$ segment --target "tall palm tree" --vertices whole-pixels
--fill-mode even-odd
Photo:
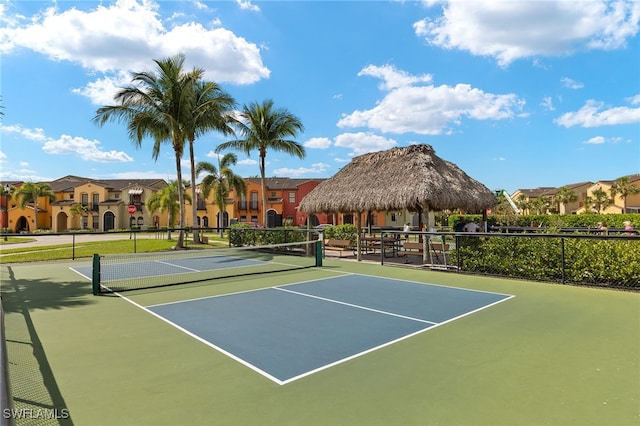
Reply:
[[[553,198],[553,202],[564,205],[564,211],[566,214],[566,205],[570,203],[576,202],[578,200],[578,196],[569,188],[566,186],[562,186],[564,187],[559,188]]]
[[[157,211],[163,212],[168,211],[168,221],[167,238],[171,240],[171,230],[175,225],[176,216],[179,214],[180,210],[179,199],[178,194],[180,185],[178,185],[178,180],[172,180],[166,187],[147,198],[146,205],[147,208],[152,214]],[[184,194],[185,199],[190,200],[189,194]]]
[[[615,198],[616,195],[620,195],[623,201],[623,213],[627,213],[627,197],[630,195],[634,195],[640,193],[640,187],[628,181],[630,177],[626,176],[625,177],[621,177],[615,180],[614,184],[610,190],[611,197]]]
[[[200,75],[196,72],[185,74],[183,67],[185,58],[182,53],[173,57],[154,61],[157,68],[155,72],[141,72],[133,74],[132,84],[119,91],[114,98],[119,104],[99,108],[93,121],[100,126],[111,120],[127,122],[129,138],[139,147],[146,136],[154,139],[152,157],[157,161],[161,145],[167,142],[171,144],[175,154],[175,164],[178,182],[182,182],[181,159],[183,155],[185,140],[184,127],[192,113],[194,80]],[[183,185],[177,185],[177,191],[179,206],[179,236],[175,248],[183,248],[185,223],[184,190]]]
[[[194,149],[195,139],[210,130],[221,132],[225,136],[232,135],[234,131],[230,124],[233,120],[231,112],[235,105],[235,100],[221,89],[219,85],[213,82],[202,82],[198,76],[194,80],[194,91],[193,104],[191,108],[192,114],[188,116],[184,126],[185,134],[189,144],[189,152],[191,171],[191,198],[196,201],[196,169]],[[191,204],[194,229],[197,222],[197,206],[195,202]],[[199,242],[199,232],[193,231],[194,244]],[[197,69],[192,72],[205,72]]]
[[[237,156],[231,152],[223,156],[218,158],[218,168],[208,162],[198,162],[196,169],[196,175],[200,175],[203,171],[208,174],[202,180],[201,188],[204,198],[208,198],[212,189],[214,192],[214,200],[218,208],[218,225],[220,228],[220,235],[222,238],[224,232],[222,226],[226,200],[233,189],[237,194],[246,195],[247,186],[243,178],[235,174],[229,166],[237,164]]]
[[[300,119],[285,109],[275,109],[273,100],[268,99],[261,104],[255,102],[248,106],[244,105],[242,110],[239,114],[239,119],[236,125],[238,132],[243,138],[222,143],[217,147],[216,153],[229,148],[242,151],[249,155],[251,151],[255,150],[259,151],[259,163],[261,182],[263,213],[263,224],[267,226],[267,198],[265,162],[267,151],[280,151],[303,159],[306,154],[304,147],[299,143],[286,137],[295,137],[299,131],[303,131],[304,127]]]
[[[34,231],[38,230],[38,214],[39,212],[38,199],[42,197],[47,198],[51,201],[55,201],[55,196],[51,190],[51,186],[47,183],[43,183],[25,182],[15,193],[16,200],[17,200],[21,209],[25,209],[28,203],[33,205],[35,218],[34,221]]]

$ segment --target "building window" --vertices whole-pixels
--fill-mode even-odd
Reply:
[[[251,218],[251,222],[254,223],[258,223],[258,217],[256,215],[252,215]]]
[[[247,208],[247,202],[246,198],[244,194],[240,194],[240,199],[238,208],[241,210],[246,210]]]
[[[81,220],[82,224],[81,227],[82,229],[86,229],[88,226],[88,217],[86,216],[82,216]]]
[[[253,210],[258,210],[258,193],[256,192],[252,192],[251,194],[250,209]]]
[[[89,201],[88,194],[86,193],[82,193],[81,196],[81,202],[82,206],[87,206],[89,205]]]
[[[291,204],[295,204],[296,202],[296,193],[294,192],[289,192],[288,195],[289,203]]]
[[[93,221],[92,228],[94,229],[98,229],[99,227],[99,216],[95,215],[93,217]]]
[[[99,209],[99,194],[92,194],[92,204],[90,209],[93,211],[98,211]]]

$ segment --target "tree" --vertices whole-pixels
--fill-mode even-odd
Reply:
[[[201,185],[202,192],[205,199],[209,197],[211,191],[213,190],[214,194],[214,201],[218,208],[218,226],[220,226],[220,236],[223,237],[222,220],[226,201],[231,190],[235,190],[236,193],[246,195],[246,183],[243,178],[237,175],[231,170],[230,166],[237,164],[237,156],[231,152],[223,156],[218,158],[218,169],[213,164],[206,162],[199,162],[196,168],[196,175],[198,176],[203,172],[208,173],[203,179]]]
[[[157,161],[161,145],[166,142],[171,143],[175,156],[175,164],[178,182],[182,182],[181,159],[183,155],[186,136],[184,132],[185,124],[191,119],[195,81],[198,77],[198,72],[184,73],[183,68],[185,57],[181,54],[172,57],[154,61],[157,68],[155,72],[142,72],[133,74],[131,85],[120,90],[114,98],[119,104],[99,108],[93,121],[100,126],[111,120],[127,122],[129,138],[139,147],[146,136],[154,139],[152,157]],[[179,205],[179,236],[175,248],[183,248],[185,223],[184,190],[183,185],[177,185],[177,193]]]
[[[191,199],[196,200],[196,169],[194,149],[194,142],[197,137],[211,130],[221,132],[224,136],[233,135],[233,128],[229,125],[233,120],[231,112],[235,105],[235,101],[230,95],[226,93],[214,82],[201,82],[199,76],[194,75],[194,88],[193,105],[191,105],[192,114],[188,117],[184,127],[186,137],[189,143],[189,152],[191,171]],[[191,203],[194,228],[197,223],[197,208],[196,203]],[[199,233],[194,229],[194,243],[199,243]],[[193,73],[205,71],[197,69]]]
[[[178,185],[178,180],[168,182],[170,183],[161,190],[151,195],[146,202],[146,207],[152,214],[157,211],[163,212],[168,211],[168,221],[167,238],[171,240],[171,230],[175,225],[175,220],[180,210],[179,199],[178,194],[180,185]],[[189,194],[184,194],[185,199],[190,200]]]
[[[33,204],[35,217],[34,222],[34,231],[38,229],[38,224],[37,220],[39,211],[38,199],[42,197],[47,198],[51,201],[55,201],[55,195],[52,193],[50,184],[42,183],[26,182],[14,193],[21,209],[25,209],[28,204]]]
[[[0,186],[0,197],[4,197],[4,204],[2,205],[2,209],[5,213],[5,221],[7,216],[6,215],[8,211],[9,201],[12,199],[16,189],[15,187],[8,184],[4,185],[5,186]],[[7,235],[8,229],[7,227],[8,223],[2,223],[3,231],[5,234],[4,239],[7,240]]]
[[[626,175],[625,177],[621,177],[615,180],[614,184],[610,190],[611,197],[614,198],[619,194],[623,201],[623,209],[622,213],[627,213],[627,197],[630,195],[634,195],[640,193],[640,188],[634,184],[629,182],[629,179]]]
[[[259,154],[259,165],[261,182],[263,213],[263,224],[267,227],[267,198],[265,162],[267,151],[278,151],[302,158],[306,155],[304,147],[299,143],[286,137],[295,137],[299,131],[303,131],[304,127],[300,119],[285,109],[275,109],[273,100],[266,100],[261,104],[255,102],[248,106],[244,105],[242,110],[239,114],[239,119],[236,123],[237,133],[244,138],[221,143],[217,148],[216,153],[229,148],[242,151],[249,155],[251,151],[257,150]]]
[[[520,210],[523,214],[530,209],[531,203],[528,197],[524,194],[519,194],[518,198],[515,201],[516,205]]]
[[[586,197],[589,199],[589,205],[594,209],[595,209],[598,214],[600,214],[602,210],[607,208],[613,203],[608,193],[600,188],[598,188],[592,192],[592,194],[590,197]],[[585,199],[585,209],[587,204]]]
[[[538,215],[546,213],[547,209],[550,207],[550,203],[548,198],[543,196],[538,196],[540,197],[535,198],[529,202],[529,208],[534,211]]]
[[[564,187],[559,188],[553,198],[554,203],[562,204],[564,207],[563,211],[566,213],[566,205],[570,203],[576,202],[578,199],[577,195],[569,188],[566,186],[562,186]]]
[[[88,206],[83,205],[80,203],[75,203],[70,209],[72,216],[76,216],[78,215],[83,216],[87,215],[88,211],[89,211]],[[84,224],[81,220],[81,229],[84,229]]]

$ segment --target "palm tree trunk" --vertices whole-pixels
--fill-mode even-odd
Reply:
[[[179,232],[177,242],[175,248],[178,249],[182,249],[184,246],[184,239],[185,217],[186,215],[184,203],[184,198],[183,185],[180,160],[181,162],[181,157],[180,153],[176,149],[176,166],[178,185],[178,199],[180,212],[179,221]]]
[[[261,154],[260,162],[261,184],[262,195],[263,211],[263,225],[266,229],[267,227],[267,190],[266,186],[265,167],[265,156]]]
[[[193,141],[189,141],[190,161],[190,165],[191,169],[190,173],[191,177],[191,199],[192,197],[191,206],[192,211],[193,231],[193,242],[197,244],[200,242],[197,219],[197,204],[196,187],[195,164],[194,146]]]
[[[37,198],[35,202],[34,200],[34,227],[33,232],[37,231],[38,227],[38,222],[37,224],[38,216],[38,211]]]

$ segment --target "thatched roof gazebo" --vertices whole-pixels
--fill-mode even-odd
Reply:
[[[437,156],[431,145],[421,144],[370,153],[356,157],[336,174],[319,185],[303,198],[298,209],[308,214],[316,213],[386,211],[406,209],[412,211],[456,209],[479,212],[495,206],[497,202],[495,194],[482,184],[470,177],[456,165]]]

